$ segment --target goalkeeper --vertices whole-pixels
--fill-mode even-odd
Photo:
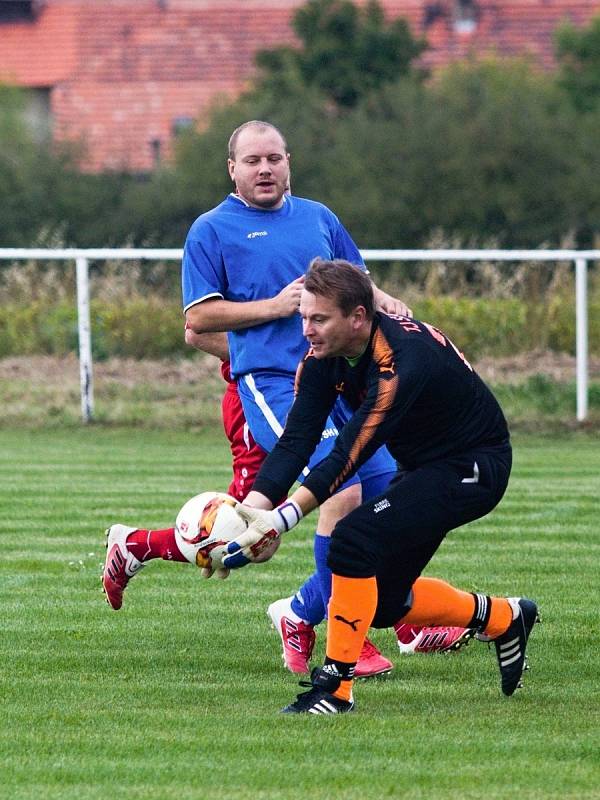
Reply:
[[[227,547],[226,568],[240,567],[254,560],[272,539],[295,526],[301,518],[321,504],[383,444],[403,466],[386,491],[350,512],[337,523],[332,536],[328,562],[334,577],[329,608],[325,664],[311,673],[310,689],[283,710],[289,713],[339,713],[352,710],[354,670],[368,627],[386,627],[400,621],[417,625],[451,625],[476,629],[494,641],[504,694],[511,695],[520,684],[528,638],[537,616],[536,603],[525,598],[501,598],[458,590],[441,580],[419,577],[448,532],[488,513],[498,504],[506,489],[511,467],[511,449],[506,421],[495,398],[463,356],[441,332],[426,323],[376,312],[371,281],[363,272],[345,261],[314,259],[306,276],[300,306],[304,334],[311,348],[297,372],[297,394],[282,435],[262,467],[247,500],[238,510],[251,527]],[[276,503],[289,490],[320,439],[324,421],[340,393],[355,412],[340,434],[331,453],[318,465],[286,502],[269,512],[252,506]]]

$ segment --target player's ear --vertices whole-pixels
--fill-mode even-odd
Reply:
[[[366,309],[363,305],[359,305],[354,309],[353,314],[354,323],[356,328],[361,327],[364,323],[366,319]]]
[[[229,174],[232,181],[235,182],[234,172],[235,170],[235,163],[232,159],[228,159],[227,161],[227,165]]]

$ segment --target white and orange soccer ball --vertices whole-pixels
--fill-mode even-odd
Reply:
[[[235,511],[237,502],[234,498],[224,493],[208,491],[198,494],[187,501],[177,515],[175,526],[175,534],[178,547],[187,559],[201,568],[218,569],[223,566],[222,559],[226,552],[226,545],[245,531],[248,525]],[[269,553],[263,553],[257,561],[267,560],[279,546],[277,539],[269,549]]]
[[[216,492],[203,492],[191,498],[183,506],[176,517],[175,532],[178,546],[186,557],[200,567],[217,568],[222,567],[222,558],[226,553],[226,545],[246,530],[247,525],[235,511],[236,500],[227,494]]]

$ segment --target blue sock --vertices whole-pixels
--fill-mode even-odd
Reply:
[[[325,609],[322,598],[320,581],[317,573],[313,573],[305,582],[292,599],[291,604],[292,611],[305,621],[313,625],[317,625],[325,618]]]
[[[331,541],[330,537],[321,535],[317,532],[315,536],[314,547],[314,555],[316,567],[316,571],[319,581],[322,600],[325,617],[327,614],[327,610],[332,588],[332,574],[330,569],[327,564],[327,558]]]

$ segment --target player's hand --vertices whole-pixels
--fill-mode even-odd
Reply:
[[[374,297],[378,310],[382,311],[387,314],[399,316],[413,317],[412,311],[402,300],[395,298],[378,288],[374,286]]]
[[[228,578],[230,573],[230,569],[225,568],[221,567],[205,567],[201,569],[201,577],[206,579],[210,578],[214,574],[219,579],[224,579]]]
[[[227,545],[227,555],[222,558],[223,566],[227,569],[233,569],[242,567],[252,562],[265,561],[269,559],[276,550],[275,541],[279,539],[282,533],[288,531],[300,521],[303,515],[298,505],[293,501],[287,501],[270,511],[254,508],[240,504],[236,505],[236,511],[240,517],[246,521],[249,526],[247,530]]]
[[[272,300],[279,317],[282,318],[291,316],[298,311],[300,303],[300,297],[302,292],[304,281],[304,276],[300,276],[285,287]]]

